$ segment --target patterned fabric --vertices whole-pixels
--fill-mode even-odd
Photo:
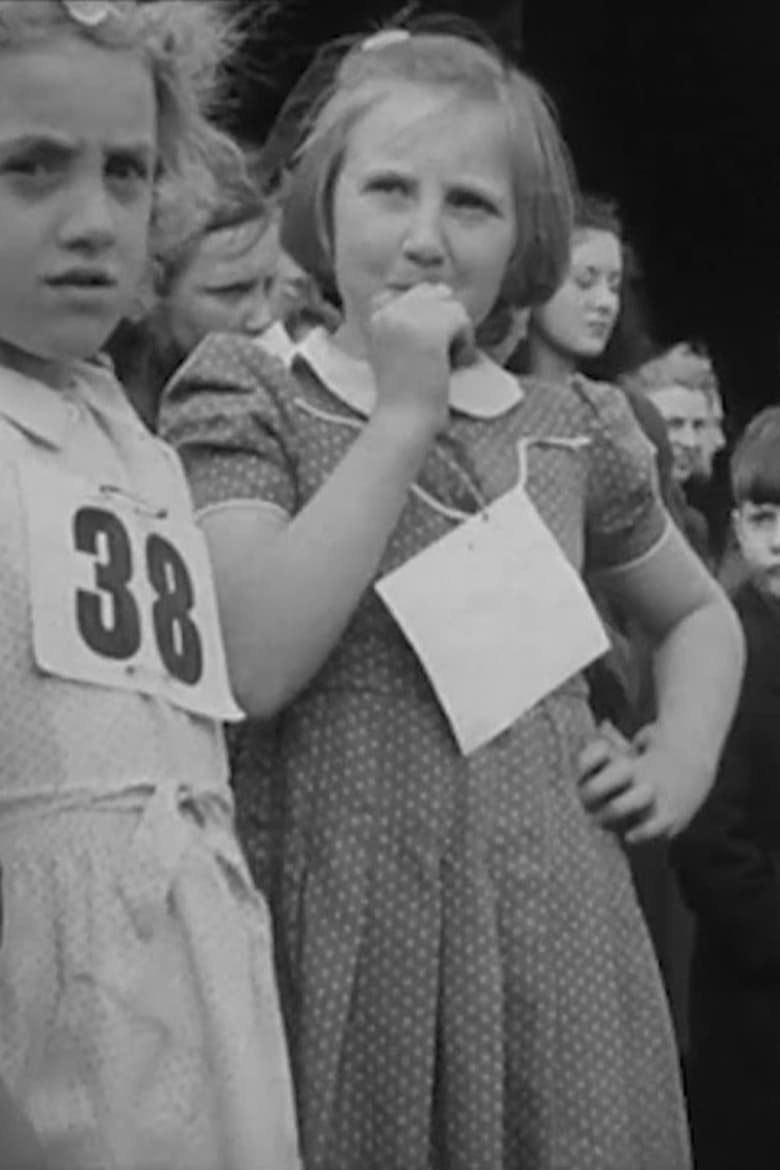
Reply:
[[[486,747],[463,759],[417,659],[373,589],[367,588],[341,641],[304,692],[271,726],[245,728],[235,781],[249,848],[263,851],[254,864],[271,891],[307,1170],[685,1170],[690,1160],[674,1043],[659,977],[619,844],[585,817],[575,788],[575,757],[593,731],[583,679],[573,678]],[[517,484],[519,440],[527,440],[528,492],[570,560],[580,569],[621,565],[650,551],[668,523],[656,496],[652,452],[617,390],[582,382],[569,389],[528,381],[521,402],[493,421],[456,413],[431,451],[385,550],[379,573],[390,571],[452,528],[451,508],[469,513]],[[163,427],[183,457],[198,509],[263,501],[293,515],[307,504],[344,456],[364,420],[297,358],[291,377],[239,338],[213,337],[198,351],[163,402]]]
[[[186,483],[175,455],[142,427],[108,372],[86,367],[62,393],[5,370],[0,377],[0,703],[4,715],[0,747],[0,858],[2,862],[2,937],[0,941],[0,1078],[33,1124],[53,1168],[71,1170],[290,1170],[298,1165],[291,1088],[275,988],[268,913],[251,883],[234,834],[220,727],[141,693],[75,682],[41,673],[33,662],[26,532],[18,480],[19,465],[43,449],[59,468],[134,492],[151,504],[191,515]]]

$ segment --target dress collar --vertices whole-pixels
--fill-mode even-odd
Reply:
[[[375,387],[373,373],[368,362],[351,356],[338,347],[324,328],[317,328],[309,333],[296,347],[296,357],[302,358],[331,392],[363,416],[370,417],[375,400]],[[522,400],[523,392],[518,380],[480,352],[472,366],[454,371],[450,384],[450,404],[453,410],[476,419],[493,419],[505,414]]]
[[[136,417],[112,371],[110,361],[98,359],[94,362],[74,362],[69,382],[60,390],[49,386],[37,379],[8,367],[0,367],[0,415],[8,419],[21,429],[50,446],[60,449],[64,444],[68,428],[74,417],[74,406],[80,399],[95,413],[113,417],[143,429],[143,425]]]

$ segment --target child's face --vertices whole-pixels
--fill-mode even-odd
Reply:
[[[42,366],[95,355],[130,305],[145,267],[157,148],[156,104],[151,75],[133,52],[101,48],[76,35],[63,34],[43,43],[0,53],[0,340]]]
[[[272,297],[279,258],[278,231],[258,219],[238,225],[208,232],[199,244],[193,257],[175,281],[165,303],[167,324],[174,342],[183,355],[189,354],[204,336],[211,332],[241,332],[256,335],[263,332],[273,321]]]
[[[347,326],[364,336],[375,296],[388,292],[399,294],[424,281],[448,284],[476,325],[486,318],[499,294],[516,239],[515,201],[507,135],[493,106],[460,101],[452,94],[410,84],[376,104],[352,130],[333,196],[334,268]]]
[[[597,357],[604,349],[615,324],[620,305],[620,291],[623,267],[620,241],[611,230],[584,229],[575,233],[569,270],[566,279],[552,298],[532,313],[532,329],[557,352],[576,359]]]
[[[751,576],[764,591],[780,600],[780,505],[772,503],[757,503],[745,500],[733,513],[734,529],[742,555]]]

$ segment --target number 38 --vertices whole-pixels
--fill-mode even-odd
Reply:
[[[116,660],[128,660],[141,649],[142,625],[138,603],[130,587],[134,573],[133,548],[125,526],[115,513],[95,507],[82,507],[74,515],[73,534],[76,549],[95,558],[95,590],[76,590],[76,618],[80,635],[94,653]],[[175,546],[158,533],[151,533],[145,543],[146,576],[156,596],[152,609],[153,628],[160,657],[167,670],[175,679],[190,685],[196,684],[203,675],[203,651],[201,637],[191,615],[195,600],[192,581],[186,564]]]

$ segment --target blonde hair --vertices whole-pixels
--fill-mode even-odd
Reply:
[[[285,201],[281,232],[283,248],[326,287],[333,287],[331,202],[334,186],[340,172],[351,131],[368,112],[396,91],[399,83],[452,91],[453,97],[493,104],[505,119],[512,155],[518,240],[505,277],[502,300],[522,307],[548,300],[563,279],[568,265],[572,227],[571,167],[548,98],[534,81],[501,59],[496,47],[452,32],[409,32],[395,29],[376,35],[346,53],[328,90],[320,99],[309,121],[310,129],[295,160]]]
[[[650,360],[621,378],[621,384],[631,389],[647,394],[675,385],[704,393],[709,400],[718,393],[718,385],[712,364],[708,356],[686,343],[680,343]]]
[[[209,218],[222,181],[237,185],[244,181],[242,154],[231,138],[209,120],[225,98],[223,63],[237,50],[241,38],[239,22],[227,5],[206,0],[112,0],[99,19],[79,18],[78,0],[70,7],[62,0],[0,0],[0,53],[45,40],[67,32],[108,49],[137,50],[151,74],[157,100],[159,163],[152,226],[152,253],[161,256],[175,248]]]

